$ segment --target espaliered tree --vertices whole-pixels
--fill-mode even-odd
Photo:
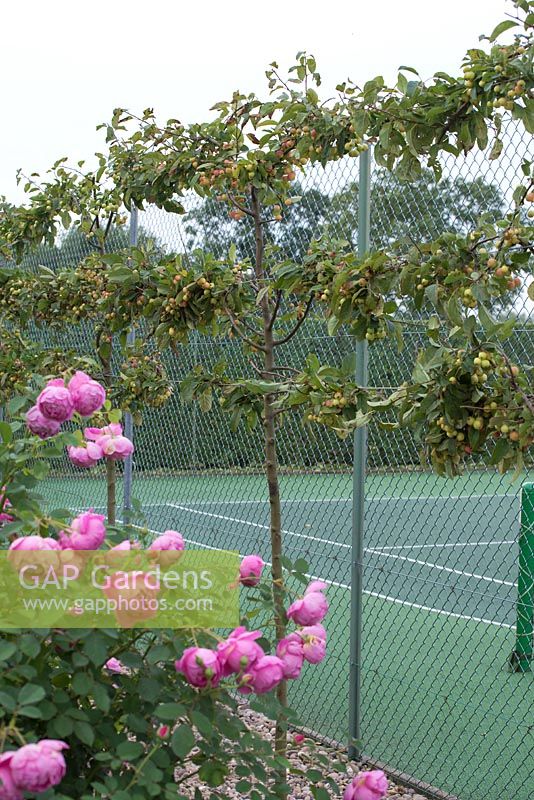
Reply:
[[[317,163],[324,165],[344,157],[355,158],[372,145],[375,161],[404,180],[416,180],[425,165],[441,175],[440,158],[444,151],[459,156],[477,147],[500,157],[502,114],[511,114],[532,134],[534,127],[532,64],[532,2],[516,0],[512,16],[495,28],[486,49],[471,49],[465,56],[461,78],[439,73],[427,84],[412,69],[402,68],[395,87],[387,87],[380,76],[360,87],[348,82],[339,85],[337,99],[323,102],[319,96],[320,78],[313,58],[301,53],[285,78],[273,62],[267,74],[270,93],[266,99],[236,92],[230,100],[216,104],[217,117],[210,122],[185,126],[173,119],[160,126],[149,109],[139,118],[120,108],[106,127],[109,154],[102,158],[99,174],[83,180],[110,186],[109,213],[150,202],[171,213],[184,214],[183,198],[190,190],[227,208],[229,218],[249,227],[253,253],[240,253],[234,245],[223,259],[202,251],[162,256],[155,262],[142,247],[106,255],[102,248],[72,271],[60,271],[46,281],[12,270],[0,272],[2,317],[9,320],[30,319],[33,308],[46,325],[54,315],[50,297],[59,297],[66,316],[71,297],[90,282],[94,303],[77,303],[77,321],[93,314],[104,316],[109,334],[122,334],[142,318],[160,349],[186,341],[191,330],[240,340],[254,376],[228,375],[223,362],[208,372],[200,366],[182,384],[184,399],[198,399],[206,410],[216,392],[221,406],[231,414],[231,424],[263,425],[266,473],[271,514],[272,587],[277,638],[284,636],[281,513],[276,444],[278,423],[284,412],[301,406],[305,424],[325,424],[344,436],[376,417],[385,428],[410,424],[418,429],[435,470],[455,475],[466,457],[492,443],[488,459],[502,469],[522,465],[524,452],[532,442],[534,406],[526,370],[510,361],[503,343],[513,332],[515,319],[495,320],[487,309],[496,299],[510,301],[517,296],[532,254],[531,211],[524,211],[534,197],[530,163],[523,164],[523,181],[514,194],[514,208],[503,220],[482,220],[471,232],[446,232],[434,241],[376,251],[359,258],[348,242],[314,239],[300,262],[291,261],[264,231],[283,222],[285,209],[299,201],[291,188],[300,170]],[[406,320],[402,309],[407,299],[426,314],[429,346],[418,355],[411,381],[387,396],[353,383],[353,364],[321,365],[311,354],[300,371],[286,365],[277,355],[314,313],[326,318],[331,335],[344,326],[356,337],[372,343],[392,334],[401,342]],[[96,224],[100,200],[88,216],[70,201],[63,174],[34,193],[29,206],[21,209],[6,207],[0,230],[6,252],[20,257],[29,245],[53,239],[58,223],[77,213],[89,234],[102,237],[102,223]],[[283,753],[286,735],[283,709],[277,724],[276,750]],[[501,32],[518,29],[510,45],[497,44]],[[276,689],[282,710],[287,696],[283,682]]]

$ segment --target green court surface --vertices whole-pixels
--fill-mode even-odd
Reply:
[[[453,480],[416,472],[369,476],[366,482],[362,681],[362,741],[364,753],[464,800],[530,800],[525,787],[534,784],[534,674],[511,674],[505,666],[514,645],[519,522],[521,479],[513,483],[490,472],[474,472]],[[284,547],[288,558],[306,557],[311,575],[328,581],[331,609],[328,618],[329,656],[321,665],[307,667],[302,678],[291,686],[292,706],[299,711],[307,727],[343,742],[347,736],[351,549],[351,476],[338,474],[282,475]],[[269,522],[262,475],[135,477],[134,496],[141,502],[149,534],[169,528],[181,530],[190,547],[235,549],[269,558]],[[73,508],[103,507],[103,482],[87,478],[49,479],[44,493],[55,504]]]

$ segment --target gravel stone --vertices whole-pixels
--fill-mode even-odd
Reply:
[[[341,791],[337,798],[341,799],[344,789],[350,782],[354,774],[361,769],[372,769],[372,766],[358,765],[348,761],[346,754],[329,748],[323,745],[318,745],[315,750],[337,762],[346,764],[347,773],[337,772],[333,769],[327,774],[338,783]],[[239,715],[248,727],[266,739],[274,741],[274,725],[273,721],[250,709],[246,700],[240,702]],[[314,800],[305,777],[296,775],[288,775],[288,782],[291,786],[291,790],[287,800]],[[306,757],[309,748],[305,742],[297,745],[292,742],[292,733],[288,737],[290,745],[288,749],[288,758],[294,767],[304,770],[310,766]],[[193,775],[189,781],[184,779],[188,771],[194,771],[194,766],[189,769],[178,768],[175,774],[175,779],[180,781],[180,793],[184,796],[193,800],[195,788],[202,786]],[[413,794],[413,790],[397,785],[389,778],[390,787],[386,800],[428,800],[420,794]],[[235,786],[239,778],[233,775],[231,769],[224,786],[224,795],[231,800],[236,800],[245,796],[236,791]],[[207,798],[210,792],[207,786],[204,794]]]

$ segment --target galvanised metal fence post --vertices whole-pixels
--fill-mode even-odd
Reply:
[[[359,747],[361,736],[361,650],[362,628],[364,510],[366,461],[367,457],[367,429],[365,425],[355,431],[354,441],[352,514],[352,535],[350,653],[349,722],[349,754],[351,758],[358,758],[360,754]],[[361,258],[370,250],[370,172],[371,154],[368,149],[360,155],[359,168],[358,213],[358,253]],[[356,342],[356,363],[355,380],[358,385],[366,387],[368,380],[368,354],[367,341]]]
[[[510,662],[513,669],[518,672],[530,672],[533,655],[534,621],[534,483],[523,484],[521,495],[521,524],[519,542],[519,561],[516,638],[516,645],[511,657]]]
[[[124,519],[128,519],[132,507],[131,496],[132,491],[133,459],[131,454],[125,459],[124,468],[124,497],[123,501]],[[138,237],[138,210],[133,204],[131,205],[129,235],[129,244],[133,247],[137,245]],[[133,424],[132,415],[126,411],[124,418],[124,432],[126,437],[133,441]],[[127,335],[127,345],[132,345],[135,341],[135,329],[133,324]]]

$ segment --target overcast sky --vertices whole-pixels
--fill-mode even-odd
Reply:
[[[380,73],[392,81],[400,64],[417,67],[424,78],[439,70],[456,73],[466,48],[477,45],[479,33],[488,33],[504,15],[506,0],[377,0],[367,3],[356,0],[294,0],[264,3],[236,0],[150,0],[93,0],[84,3],[73,0],[8,0],[2,7],[2,39],[0,55],[4,117],[0,153],[0,193],[17,202],[23,198],[15,183],[15,170],[43,171],[63,154],[77,160],[103,147],[101,134],[95,131],[96,123],[108,120],[114,107],[123,106],[139,112],[150,105],[163,118],[176,117],[186,122],[205,119],[212,104],[235,90],[263,92],[265,86],[264,71],[269,62],[276,59],[281,67],[290,64],[296,51],[304,49],[315,55],[326,92],[348,76],[360,83]]]

